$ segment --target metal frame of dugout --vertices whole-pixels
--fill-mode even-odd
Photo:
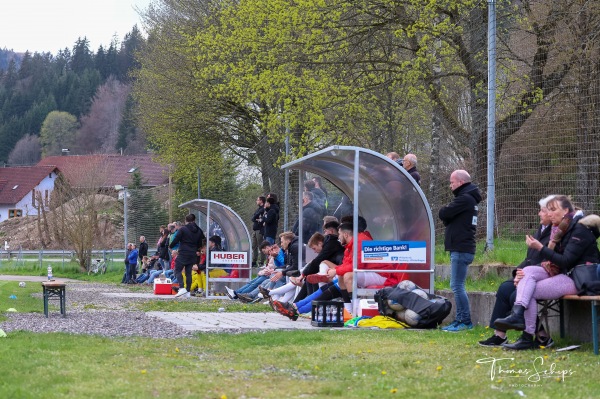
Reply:
[[[206,220],[206,224],[201,227],[204,231],[207,238],[205,250],[208,257],[208,241],[211,222],[215,222],[221,229],[227,241],[228,248],[228,252],[246,252],[248,261],[246,265],[238,265],[237,269],[240,277],[236,278],[224,277],[226,278],[212,278],[208,275],[211,269],[220,269],[223,267],[209,266],[211,261],[207,258],[207,269],[205,273],[206,281],[206,288],[204,293],[206,298],[222,298],[222,296],[212,295],[209,291],[211,284],[220,283],[242,282],[245,283],[249,282],[251,278],[252,253],[251,242],[251,237],[246,225],[238,214],[229,207],[217,201],[206,199],[195,199],[179,205],[180,208],[185,208],[199,212],[205,216]]]
[[[353,261],[354,273],[368,271],[392,272],[405,273],[408,278],[424,289],[432,293],[434,288],[434,262],[435,232],[431,209],[425,196],[420,187],[407,171],[396,162],[379,153],[364,148],[349,146],[332,146],[285,164],[280,168],[298,170],[299,187],[303,187],[303,171],[325,178],[353,201],[353,225],[357,227],[359,214],[367,220],[367,230],[372,234],[374,241],[411,241],[426,242],[426,263],[408,263],[408,268],[395,270],[358,269],[358,247],[354,246]],[[353,294],[354,314],[357,314],[358,296],[373,294],[365,289],[357,290],[356,279],[353,279]],[[299,214],[302,215],[302,190],[299,190]],[[302,217],[299,217],[299,241],[302,242]],[[358,234],[355,228],[352,242],[357,242]]]

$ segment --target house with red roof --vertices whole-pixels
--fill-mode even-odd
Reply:
[[[93,174],[98,187],[112,189],[117,185],[126,186],[132,183],[132,173],[138,170],[141,175],[143,186],[149,188],[168,184],[168,167],[161,164],[153,159],[154,155],[150,154],[127,155],[98,154],[94,155],[81,155],[49,156],[40,161],[36,166],[53,166],[59,169],[60,173],[74,186],[86,184]]]
[[[59,172],[57,167],[48,165],[45,166],[38,165],[34,166],[18,167],[10,167],[0,168],[0,222],[10,218],[31,215],[37,215],[41,206],[47,207],[49,203],[55,180]]]

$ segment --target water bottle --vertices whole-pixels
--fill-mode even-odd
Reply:
[[[53,279],[52,271],[52,267],[50,266],[48,266],[47,271],[47,276],[49,281]]]
[[[323,320],[323,311],[322,306],[318,306],[317,315],[317,320],[318,322],[322,322]]]

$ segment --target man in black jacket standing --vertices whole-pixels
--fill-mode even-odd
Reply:
[[[450,187],[455,197],[451,203],[441,208],[439,212],[439,216],[445,226],[445,250],[450,252],[451,266],[451,288],[454,294],[456,306],[456,319],[450,324],[441,329],[445,331],[454,332],[473,329],[473,325],[471,321],[469,300],[465,288],[465,284],[469,265],[473,262],[476,246],[475,235],[477,226],[478,204],[482,199],[479,189],[471,182],[471,178],[466,170],[455,170],[450,177]]]
[[[178,254],[175,263],[175,275],[181,287],[175,297],[190,297],[190,292],[192,281],[192,269],[193,265],[198,263],[198,254],[205,238],[203,231],[195,222],[195,214],[188,214],[185,219],[186,224],[179,229],[173,240],[170,244],[170,248],[174,248],[179,243]],[[185,287],[182,287],[183,281],[182,270],[185,269]]]
[[[265,263],[265,257],[263,253],[259,249],[260,244],[264,241],[263,235],[264,229],[263,222],[264,204],[267,199],[263,196],[259,196],[256,200],[257,208],[252,217],[253,228],[252,237],[253,263],[259,265]]]

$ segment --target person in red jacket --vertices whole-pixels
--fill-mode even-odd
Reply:
[[[345,309],[352,314],[352,305],[351,301],[354,275],[353,268],[353,224],[345,222],[339,226],[338,235],[341,244],[345,246],[344,256],[341,264],[329,270],[328,275],[332,278],[338,275],[338,282]],[[394,286],[404,279],[404,273],[366,272],[357,273],[357,287],[362,288],[373,286]],[[358,231],[358,236],[357,269],[364,269],[387,270],[406,268],[406,265],[401,265],[374,263],[365,263],[361,261],[361,256],[362,242],[366,240],[369,241],[374,240],[368,231]]]

